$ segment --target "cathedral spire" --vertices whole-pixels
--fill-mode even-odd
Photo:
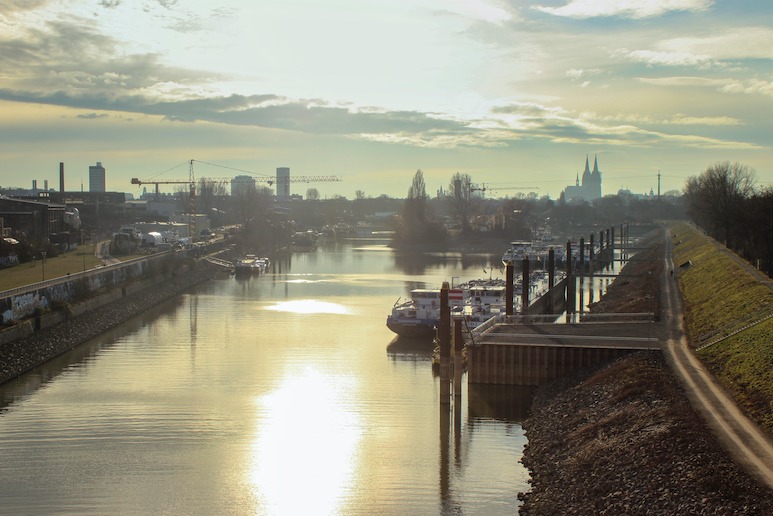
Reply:
[[[595,155],[594,158],[594,165],[593,174],[596,175],[600,173],[598,169],[598,162],[597,155]]]
[[[589,159],[587,154],[586,156],[586,161],[584,174],[588,174],[590,173],[589,164]]]

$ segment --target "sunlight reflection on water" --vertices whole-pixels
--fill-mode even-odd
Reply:
[[[349,308],[340,304],[336,303],[311,299],[304,299],[302,300],[297,300],[282,302],[265,307],[266,310],[304,314],[332,314],[351,315],[352,313]]]
[[[273,514],[337,514],[341,512],[340,504],[345,502],[354,483],[353,476],[356,469],[356,452],[362,432],[361,418],[352,408],[354,404],[340,402],[356,390],[356,378],[349,376],[324,374],[314,368],[306,368],[302,374],[288,376],[278,388],[257,400],[257,411],[262,414],[255,419],[260,422],[252,447],[253,465],[250,477],[257,496]],[[303,492],[299,491],[298,486],[303,486]]]

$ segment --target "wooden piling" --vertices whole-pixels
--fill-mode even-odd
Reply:
[[[555,252],[553,248],[550,248],[548,252],[548,302],[546,310],[550,314],[554,313],[554,292],[553,292],[555,281]]]
[[[529,297],[530,283],[529,279],[530,273],[530,262],[528,256],[522,260],[522,282],[521,305],[521,314],[526,314],[529,306]]]
[[[594,235],[592,231],[590,235],[589,250],[589,271],[591,275],[593,275],[594,269],[595,250],[594,247]]]
[[[514,277],[514,272],[512,262],[506,264],[506,278],[505,307],[505,311],[507,316],[513,315],[513,305],[514,291],[513,287]]]
[[[455,316],[453,322],[453,369],[454,373],[453,386],[453,393],[455,398],[460,398],[462,394],[462,380],[463,364],[462,351],[464,344],[462,330],[462,320],[461,316]]]
[[[440,352],[440,404],[446,404],[450,403],[451,387],[451,363],[450,334],[451,330],[450,323],[449,290],[449,286],[448,282],[443,282],[440,293],[440,314],[437,332],[438,336]]]

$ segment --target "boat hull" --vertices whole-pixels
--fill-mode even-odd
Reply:
[[[390,315],[387,317],[386,326],[400,337],[434,337],[435,333],[435,328],[437,321],[428,319],[420,319],[398,318]]]

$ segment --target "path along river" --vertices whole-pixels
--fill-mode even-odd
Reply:
[[[396,340],[384,322],[393,303],[417,286],[438,287],[442,281],[457,282],[480,277],[501,276],[499,256],[450,254],[414,256],[396,254],[375,240],[324,243],[317,251],[276,257],[267,275],[242,279],[225,275],[160,306],[28,374],[0,387],[0,512],[8,514],[514,514],[518,509],[517,492],[528,489],[528,472],[519,462],[526,440],[519,423],[528,411],[528,393],[515,389],[468,388],[465,377],[462,396],[448,412],[439,407],[439,380],[432,375],[430,343]]]

